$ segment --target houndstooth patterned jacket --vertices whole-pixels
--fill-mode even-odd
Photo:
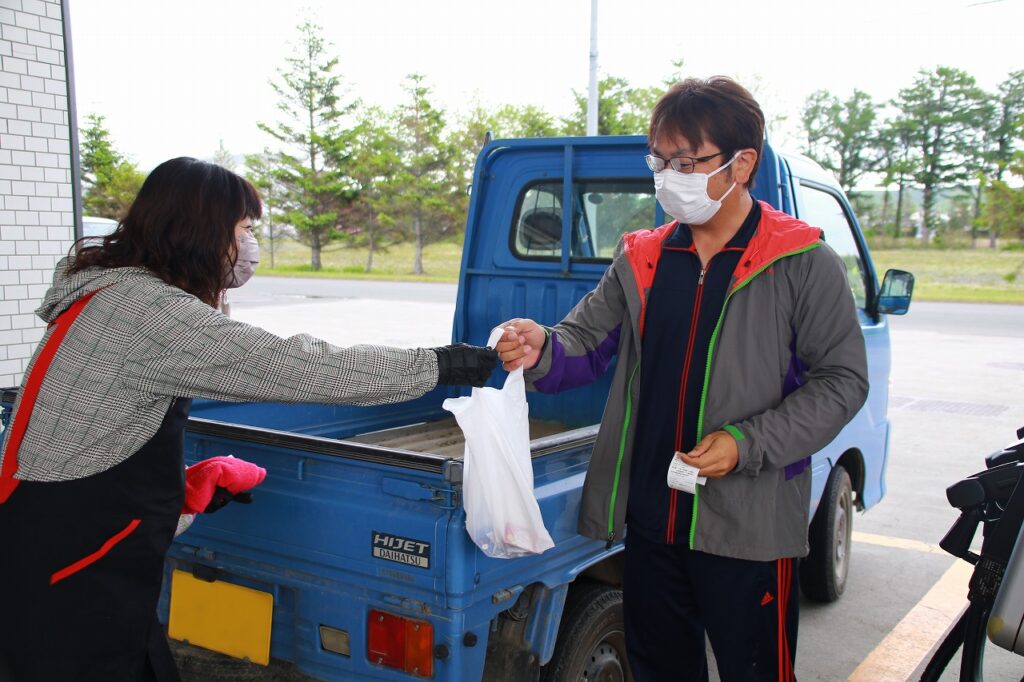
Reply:
[[[87,305],[66,336],[43,381],[19,455],[18,479],[38,481],[72,480],[107,470],[137,452],[157,431],[174,397],[203,398],[231,401],[318,402],[364,405],[397,402],[418,397],[434,387],[438,377],[436,354],[430,350],[364,345],[340,348],[304,334],[284,339],[256,327],[228,318],[191,295],[166,283],[143,268],[93,269],[67,275],[68,258],[57,264],[52,284],[36,314],[49,323],[83,295],[106,286]],[[21,391],[13,409],[18,410]],[[36,362],[34,356],[25,377]]]

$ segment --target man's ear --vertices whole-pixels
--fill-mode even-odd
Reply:
[[[738,151],[738,155],[732,165],[734,180],[738,183],[744,186],[749,186],[752,176],[752,172],[758,157],[757,153],[752,147]]]

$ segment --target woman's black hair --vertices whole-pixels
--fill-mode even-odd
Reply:
[[[69,272],[75,272],[92,267],[114,268],[135,266],[147,268],[164,281],[194,295],[211,306],[216,306],[224,288],[225,268],[231,268],[236,255],[235,226],[246,218],[258,220],[262,213],[262,202],[256,189],[244,178],[220,166],[188,157],[179,157],[160,164],[147,177],[134,201],[114,232],[103,238],[102,244],[83,247],[73,259]]]

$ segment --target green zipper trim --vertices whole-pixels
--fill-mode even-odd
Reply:
[[[635,375],[639,368],[640,363],[638,362],[630,376],[627,386],[626,407],[626,411],[621,432],[619,450],[611,494],[608,519],[608,541],[611,542],[614,538],[614,513],[620,479],[621,467],[623,461],[627,435],[631,416],[631,388]]]
[[[727,306],[733,295],[744,287],[763,271],[781,259],[809,251],[819,246],[820,242],[780,255],[766,263],[752,274],[738,286],[730,291],[727,295],[711,338],[709,344],[699,409],[696,442],[700,442],[703,437],[703,423],[710,372],[714,349]],[[693,549],[699,502],[699,494],[700,486],[695,488],[693,507],[689,537],[689,548]]]

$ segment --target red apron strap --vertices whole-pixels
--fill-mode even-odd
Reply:
[[[49,325],[53,330],[40,352],[26,381],[17,412],[14,417],[7,436],[2,467],[0,467],[0,504],[5,503],[19,483],[14,477],[18,467],[18,452],[29,422],[36,398],[46,373],[61,343],[75,320],[89,301],[101,288],[87,294],[75,302]]]

